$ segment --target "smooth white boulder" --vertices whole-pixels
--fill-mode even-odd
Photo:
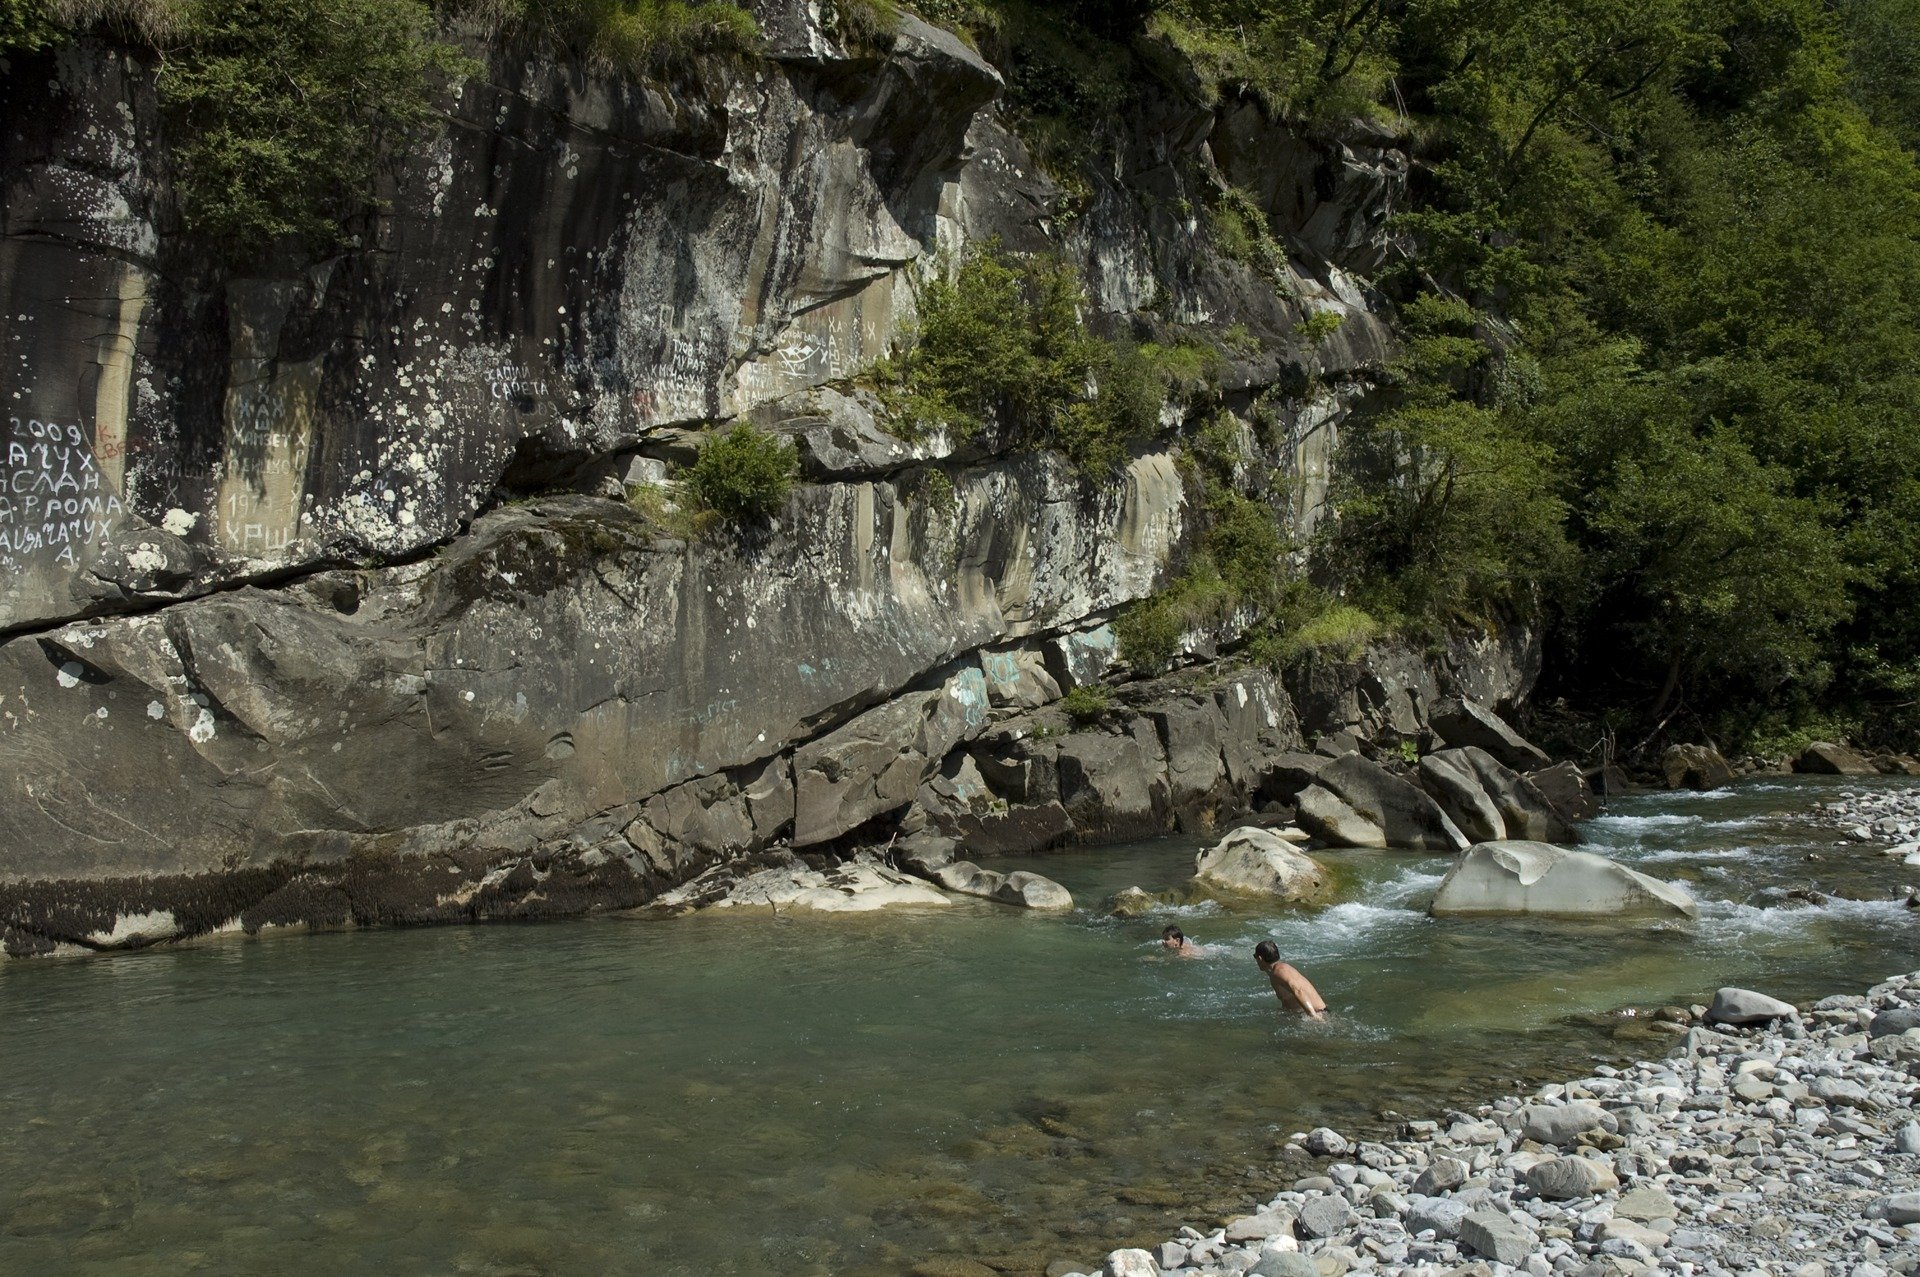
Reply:
[[[819,871],[798,863],[767,868],[733,882],[718,898],[703,890],[701,879],[659,898],[652,907],[653,912],[681,912],[691,908],[734,909],[832,913],[861,912],[900,907],[944,907],[951,904],[949,897],[934,886],[877,864],[859,862]]]
[[[1043,911],[1064,911],[1073,909],[1073,899],[1066,888],[1054,881],[1041,875],[1023,871],[1017,871],[1007,876],[992,898],[998,902]]]
[[[1256,827],[1234,829],[1212,847],[1197,853],[1195,872],[1196,883],[1209,891],[1240,895],[1260,896],[1288,902],[1305,902],[1323,898],[1331,889],[1330,879],[1320,865],[1272,831]]]
[[[1442,883],[1429,911],[1433,916],[1537,914],[1572,916],[1605,916],[1631,914],[1659,914],[1692,918],[1698,916],[1698,906],[1684,887],[1650,877],[1592,853],[1573,851],[1537,842],[1513,841],[1475,845],[1461,856]]]
[[[1041,875],[1019,870],[1009,875],[981,868],[969,861],[956,861],[932,871],[930,878],[949,891],[1011,905],[1047,911],[1064,911],[1073,909],[1073,898],[1063,886]]]

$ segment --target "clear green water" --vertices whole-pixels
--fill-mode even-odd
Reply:
[[[1709,904],[1697,927],[1435,922],[1419,912],[1447,862],[1398,854],[1344,854],[1345,902],[1317,914],[1229,914],[1207,906],[1120,923],[1084,910],[1062,920],[980,905],[888,918],[632,920],[222,941],[175,951],[0,966],[0,1272],[901,1273],[923,1256],[952,1252],[1028,1272],[1233,1211],[1274,1184],[1263,1157],[1290,1132],[1321,1122],[1356,1128],[1389,1109],[1413,1114],[1665,1043],[1617,1036],[1578,1017],[1626,1005],[1698,1000],[1726,981],[1798,997],[1857,987],[1920,963],[1920,926],[1890,897],[1910,871],[1792,817],[1836,786],[1775,780],[1725,795],[1633,798],[1589,828],[1599,849],[1693,884]],[[1031,860],[1091,906],[1122,885],[1171,886],[1190,872],[1195,840],[1174,839]],[[1318,984],[1337,1014],[1323,1026],[1281,1016],[1249,953],[1267,934]],[[1153,942],[1170,917],[1214,951],[1199,962],[1164,958]],[[1808,905],[1777,894],[1807,884],[1880,899]]]

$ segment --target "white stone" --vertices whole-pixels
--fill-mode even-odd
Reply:
[[[1429,910],[1435,916],[1496,914],[1607,915],[1652,913],[1695,918],[1699,908],[1685,888],[1663,882],[1591,853],[1571,851],[1535,841],[1478,844],[1463,854],[1443,881]]]
[[[1253,826],[1233,830],[1213,846],[1197,854],[1194,880],[1203,887],[1225,893],[1268,897],[1286,901],[1308,901],[1325,895],[1331,883],[1320,865],[1271,831]]]

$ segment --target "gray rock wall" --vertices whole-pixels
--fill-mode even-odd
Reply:
[[[339,256],[234,274],[179,228],[151,58],[93,38],[17,63],[0,86],[0,384],[9,402],[0,465],[0,927],[9,950],[148,943],[221,927],[476,919],[634,904],[714,863],[787,843],[816,854],[937,824],[990,849],[1209,823],[1258,802],[1274,756],[1328,725],[1411,734],[1442,691],[1509,703],[1530,683],[1525,642],[1451,652],[1438,664],[1388,651],[1290,688],[1241,672],[1145,689],[1123,721],[1036,744],[1017,724],[1114,667],[1113,614],[1165,582],[1194,526],[1172,438],[1098,484],[1048,456],[891,435],[848,381],[899,342],[939,253],[991,237],[1080,263],[1097,327],[1250,334],[1228,348],[1219,390],[1228,408],[1274,428],[1246,435],[1250,473],[1288,476],[1297,533],[1320,518],[1340,423],[1393,347],[1367,276],[1394,251],[1384,226],[1406,183],[1406,157],[1387,136],[1299,133],[1165,89],[1111,123],[1115,156],[1076,215],[995,110],[1001,76],[959,39],[909,18],[886,57],[842,51],[799,0],[764,0],[767,58],[651,86],[496,51],[393,179],[390,206]],[[743,416],[796,439],[806,482],[767,527],[682,542],[617,498],[690,456],[700,430]],[[1282,281],[1215,255],[1194,212],[1221,182],[1255,192],[1291,255]],[[1288,335],[1304,313],[1345,315],[1335,335],[1311,348]]]

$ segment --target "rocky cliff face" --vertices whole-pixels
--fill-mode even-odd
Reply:
[[[1312,137],[1169,89],[1116,128],[1118,164],[1096,176],[1077,216],[1000,120],[998,72],[955,36],[908,17],[886,55],[841,49],[805,4],[759,5],[769,56],[722,79],[651,86],[498,55],[449,102],[446,124],[395,177],[391,205],[341,257],[251,278],[227,274],[174,225],[165,134],[149,64],[128,49],[82,40],[1,79],[0,365],[9,404],[0,481],[0,928],[10,952],[143,943],[221,927],[487,917],[635,904],[715,861],[782,843],[828,852],[935,824],[1003,846],[1212,820],[1258,801],[1262,759],[1349,724],[1414,737],[1439,693],[1516,700],[1532,678],[1525,644],[1459,645],[1440,660],[1387,651],[1295,686],[1208,661],[1222,635],[1193,643],[1199,669],[1137,693],[1123,729],[1073,734],[1040,752],[1013,743],[1062,692],[1114,670],[1113,613],[1156,589],[1186,550],[1195,521],[1174,438],[1097,484],[1050,455],[895,437],[848,380],[900,341],[942,252],[992,237],[1079,263],[1102,326],[1240,328],[1221,381],[1227,407],[1279,423],[1243,446],[1291,483],[1298,530],[1319,518],[1338,425],[1391,348],[1365,277],[1392,253],[1385,227],[1408,170],[1392,139],[1366,130]],[[622,498],[688,456],[697,430],[739,417],[794,438],[807,481],[768,527],[679,540]],[[1209,250],[1193,210],[1222,182],[1253,192],[1285,235],[1289,273],[1278,281]],[[1332,339],[1311,346],[1288,335],[1310,309],[1346,315]]]

